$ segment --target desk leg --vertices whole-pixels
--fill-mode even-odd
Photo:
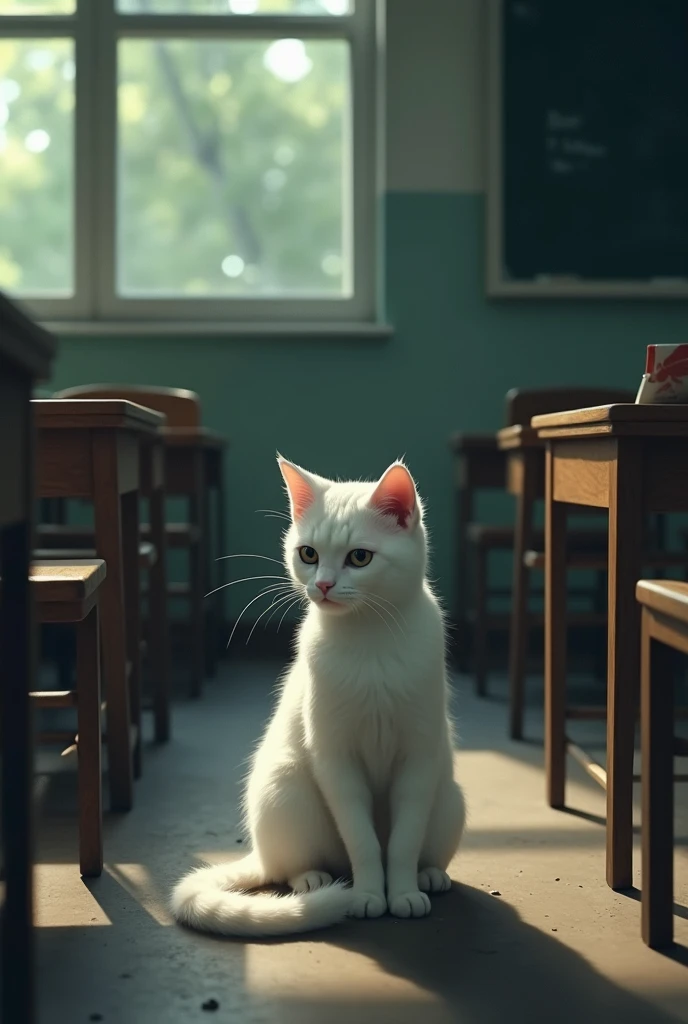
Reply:
[[[117,449],[116,441],[104,434],[93,436],[93,451],[95,539],[98,556],[106,561],[107,571],[100,602],[101,636],[107,706],[107,728],[108,762],[111,809],[115,811],[129,811],[133,804],[133,770],[130,725],[130,705],[127,672],[121,507]]]
[[[142,707],[141,666],[140,587],[139,542],[140,533],[139,522],[139,491],[135,490],[122,495],[122,531],[124,566],[124,586],[125,598],[127,659],[130,667],[129,682],[131,719],[135,729],[133,756],[134,777],[139,778],[142,773]]]
[[[512,607],[509,649],[509,699],[510,735],[512,739],[522,740],[525,696],[526,665],[529,633],[529,594],[530,572],[524,563],[524,553],[532,546],[533,514],[536,492],[536,467],[533,456],[539,457],[540,453],[524,450],[521,455],[523,472],[521,492],[518,497],[513,559]]]
[[[565,804],[566,744],[565,726],[566,688],[566,645],[567,641],[566,618],[566,540],[567,506],[553,500],[553,457],[551,446],[548,446],[546,462],[545,555],[545,753],[547,800],[551,807],[562,808]]]
[[[79,832],[80,868],[83,877],[97,877],[101,875],[103,866],[102,775],[101,754],[102,750],[100,656],[98,605],[77,625],[77,681],[78,750]]]
[[[165,496],[163,488],[154,488],[150,496],[151,539],[156,549],[157,557],[150,571],[149,597],[151,643],[150,661],[153,679],[154,728],[156,742],[168,742],[170,735],[169,652],[169,631],[167,609],[167,563],[165,517]]]
[[[642,880],[641,913],[643,941],[654,949],[671,945],[673,938],[673,868],[674,846],[673,823],[674,815],[673,742],[674,692],[671,649],[663,643],[652,640],[650,628],[651,614],[646,608],[643,613],[641,691],[642,783]]]
[[[607,881],[612,889],[630,889],[632,882],[633,753],[639,694],[641,613],[635,595],[636,584],[641,575],[644,532],[644,513],[641,457],[637,442],[626,447],[621,439],[617,444],[615,461],[610,465],[609,488],[608,652],[607,729],[607,836],[606,849]]]

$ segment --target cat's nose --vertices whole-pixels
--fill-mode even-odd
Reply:
[[[317,581],[316,585],[320,590],[324,596],[327,596],[328,591],[335,585],[334,582],[321,581]]]

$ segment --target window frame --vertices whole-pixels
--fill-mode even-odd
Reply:
[[[0,15],[0,34],[5,38],[72,38],[76,65],[74,131],[74,295],[64,298],[16,296],[39,318],[58,326],[61,322],[112,323],[130,324],[172,321],[178,324],[228,323],[252,325],[375,323],[376,319],[378,163],[377,152],[379,109],[377,101],[378,0],[356,0],[352,11],[345,15],[198,15],[117,13],[115,0],[77,0],[74,14]],[[124,297],[116,291],[117,121],[117,49],[120,38],[251,39],[253,38],[343,39],[348,43],[350,56],[351,209],[345,213],[352,256],[352,293],[350,297],[258,297],[224,298]]]

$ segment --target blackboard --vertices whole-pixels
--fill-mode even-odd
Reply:
[[[634,295],[688,294],[688,0],[494,0],[491,33],[491,106],[489,265],[492,290],[498,293]]]

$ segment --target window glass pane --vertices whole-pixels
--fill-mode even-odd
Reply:
[[[69,294],[73,288],[73,134],[75,67],[72,40],[35,38],[30,40],[6,39],[0,42],[0,287],[16,294]]]
[[[75,12],[76,0],[0,0],[0,15],[14,15],[71,14]]]
[[[339,296],[350,293],[351,270],[348,240],[350,235],[349,52],[342,40],[152,40],[126,39],[119,44],[118,290],[125,295],[237,296],[254,297],[305,294]]]
[[[318,15],[343,15],[349,13],[353,6],[353,0],[117,0],[118,10],[122,13],[209,14],[249,15],[253,14]]]

